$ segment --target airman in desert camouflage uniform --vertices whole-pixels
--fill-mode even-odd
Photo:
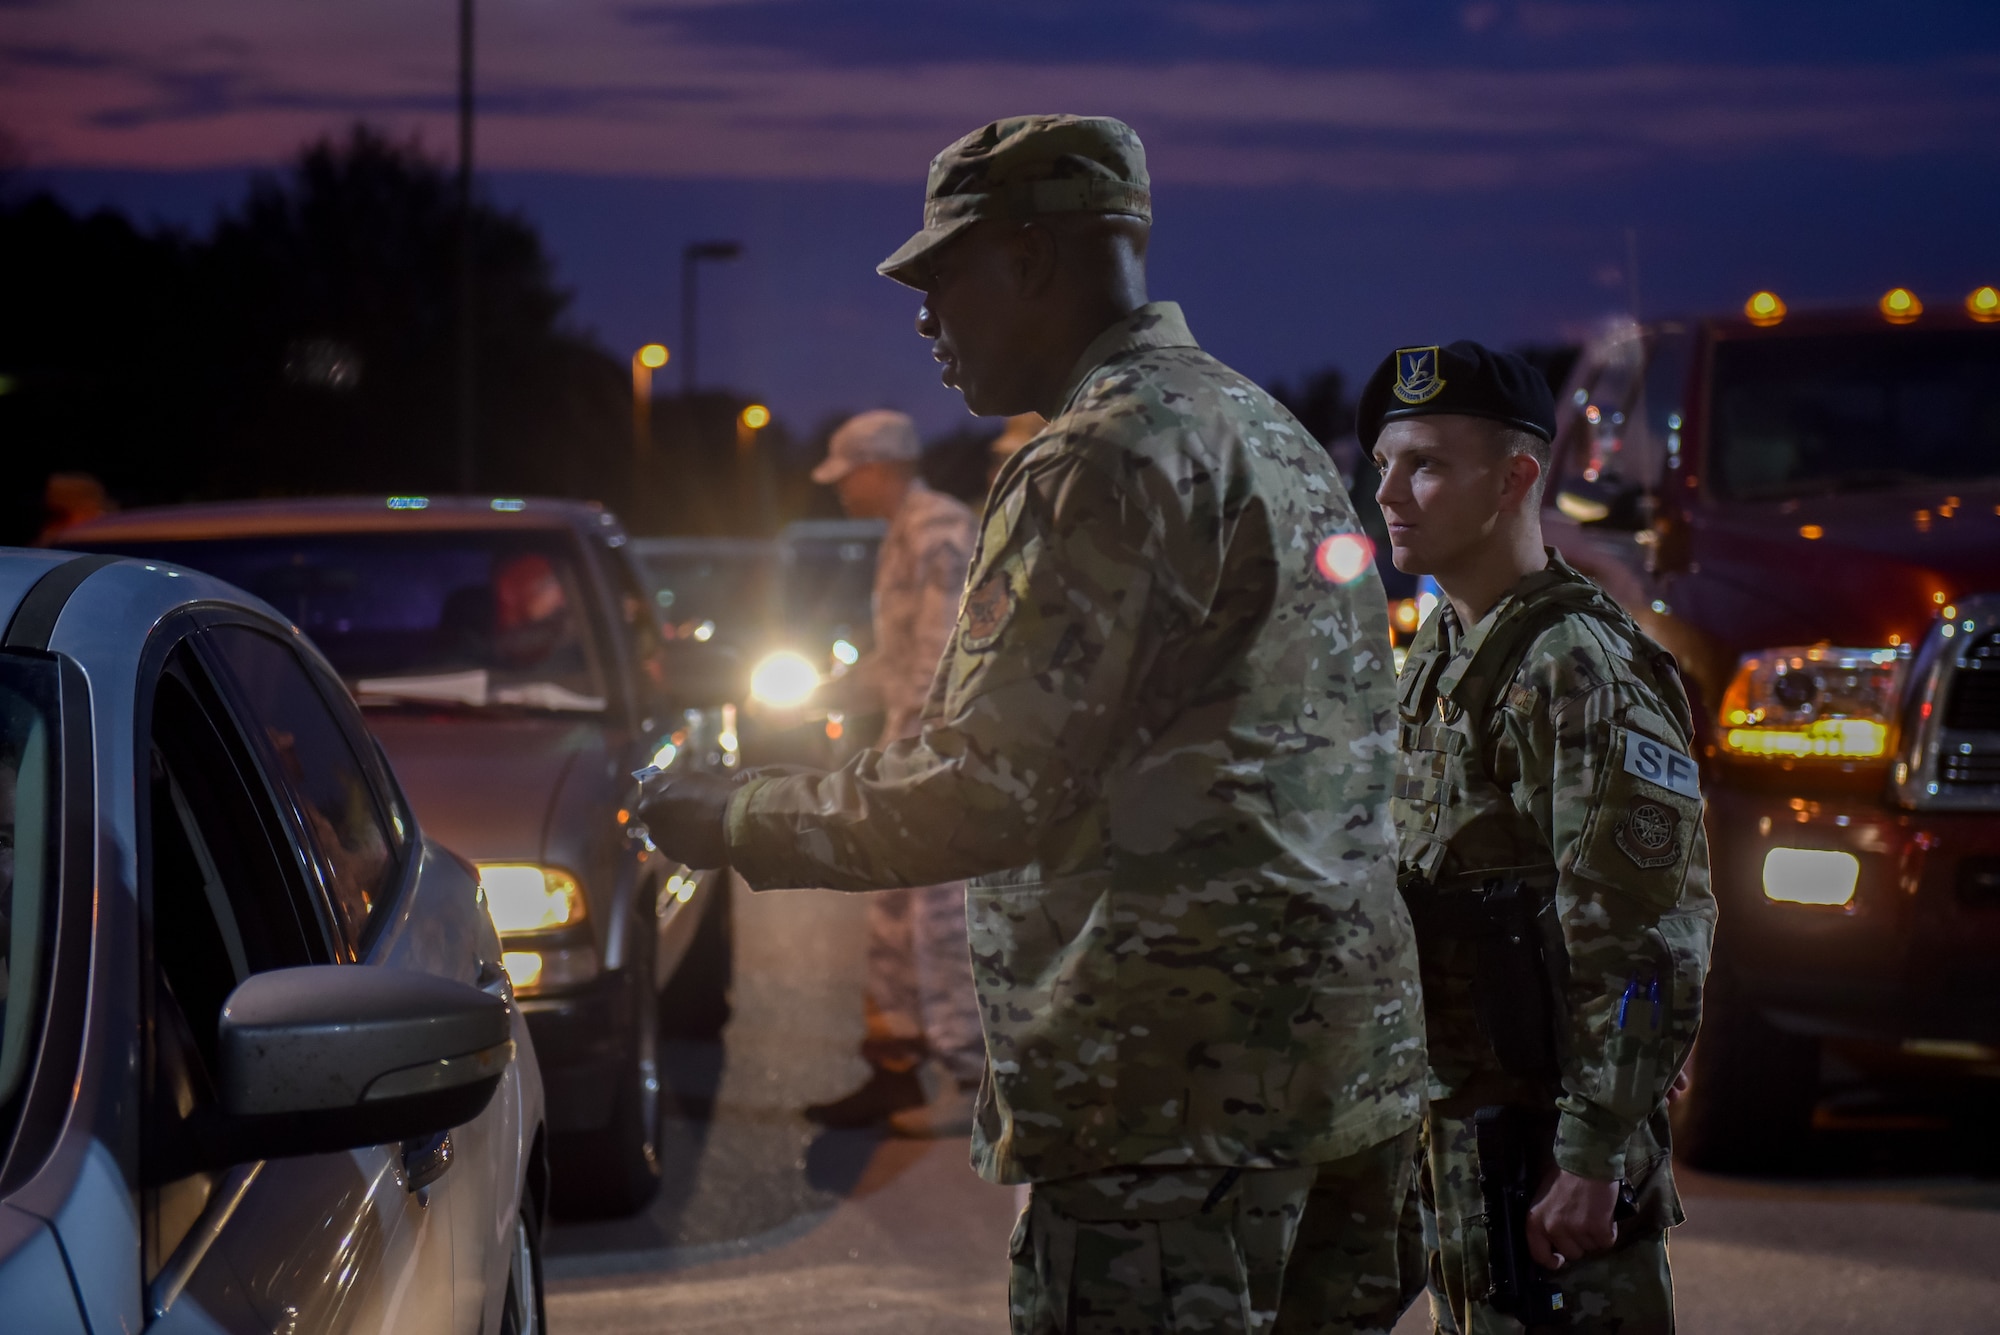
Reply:
[[[1384,468],[1380,497],[1399,568],[1436,575],[1446,594],[1413,641],[1399,681],[1401,768],[1395,803],[1402,879],[1420,935],[1431,1069],[1426,1164],[1420,1183],[1436,1327],[1469,1335],[1522,1329],[1489,1299],[1495,1255],[1473,1115],[1503,1108],[1534,1144],[1530,1180],[1553,1179],[1526,1225],[1571,1329],[1651,1335],[1674,1326],[1663,1232],[1683,1221],[1670,1167],[1666,1098],[1694,1038],[1714,921],[1689,707],[1673,661],[1612,600],[1539,542],[1539,479],[1554,426],[1554,402],[1539,374],[1518,360],[1466,343],[1400,350],[1376,374],[1362,400],[1362,439]],[[1517,922],[1544,964],[1524,986],[1511,986],[1492,944],[1494,889],[1517,881],[1525,890]],[[1483,550],[1477,533],[1505,531],[1516,524],[1514,549]],[[1565,1211],[1565,1191],[1591,1208]]]
[[[861,1054],[871,1071],[865,1084],[838,1100],[806,1108],[807,1118],[831,1127],[860,1127],[887,1121],[891,1130],[906,1135],[965,1134],[984,1063],[984,1049],[969,963],[963,881],[887,890],[869,896],[865,1030]],[[885,717],[879,746],[915,735],[932,679],[954,632],[978,522],[964,502],[928,487],[917,473],[920,443],[914,423],[904,413],[874,409],[846,421],[830,438],[828,456],[813,472],[814,481],[835,487],[849,516],[889,521],[878,552],[873,594],[874,648],[836,688],[847,685],[864,708],[879,705]],[[928,1092],[918,1075],[927,1061],[936,1088]]]
[[[988,125],[933,162],[925,229],[883,268],[926,293],[919,327],[975,412],[1043,411],[1049,425],[1002,469],[990,494],[953,645],[932,686],[920,732],[825,776],[752,778],[726,804],[726,842],[712,830],[720,789],[704,780],[655,782],[644,812],[663,843],[726,858],[753,886],[822,885],[858,890],[968,876],[972,951],[989,1052],[972,1160],[989,1181],[1033,1184],[1013,1241],[1012,1315],[1017,1332],[1386,1331],[1398,1312],[1396,1225],[1414,1151],[1424,1059],[1413,933],[1394,888],[1392,674],[1383,595],[1372,567],[1327,559],[1356,527],[1339,479],[1319,445],[1261,389],[1199,350],[1177,306],[1145,300],[1141,259],[1150,209],[1141,148],[1128,127],[1101,118],[1027,117]],[[1082,328],[1038,382],[1019,368]]]

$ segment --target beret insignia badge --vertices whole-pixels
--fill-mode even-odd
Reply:
[[[1651,870],[1672,864],[1678,856],[1681,815],[1676,809],[1661,803],[1641,801],[1633,804],[1618,825],[1614,838],[1618,847],[1640,868]]]
[[[1446,383],[1439,375],[1439,346],[1433,345],[1425,347],[1401,348],[1396,351],[1396,380],[1391,389],[1396,398],[1408,405],[1422,404],[1436,397],[1445,387]]]

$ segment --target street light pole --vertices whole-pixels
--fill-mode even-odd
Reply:
[[[758,505],[763,528],[768,532],[775,532],[778,525],[773,465],[768,452],[756,449],[758,433],[771,424],[772,416],[765,404],[751,403],[741,410],[736,421],[736,442],[739,456],[745,459],[754,471]]]
[[[652,376],[655,369],[666,364],[670,358],[669,350],[659,343],[650,343],[636,350],[631,361],[633,396],[633,440],[635,461],[643,463],[651,442],[650,420],[652,399]]]
[[[476,481],[477,408],[474,336],[475,275],[472,244],[472,213],[474,124],[474,0],[459,0],[458,168],[456,249],[457,461],[458,488],[462,492],[472,492]]]
[[[743,251],[739,242],[722,240],[690,243],[684,247],[682,259],[682,396],[691,396],[697,384],[697,350],[698,304],[696,284],[696,265],[703,260],[725,261],[738,258]]]

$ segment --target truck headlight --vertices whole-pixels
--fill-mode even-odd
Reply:
[[[820,685],[820,674],[806,658],[795,652],[784,650],[767,655],[754,668],[751,680],[751,696],[761,704],[782,708],[796,707],[805,703]]]
[[[1776,902],[1844,908],[1853,902],[1861,865],[1855,855],[1844,851],[1774,847],[1767,852],[1763,868],[1763,891],[1766,898]]]
[[[1905,660],[1900,650],[1816,646],[1777,648],[1743,656],[1718,711],[1724,750],[1738,755],[1777,758],[1838,759],[1875,759],[1888,755]]]
[[[582,922],[588,910],[578,877],[563,869],[528,863],[479,863],[480,883],[491,919],[502,938],[552,931]]]

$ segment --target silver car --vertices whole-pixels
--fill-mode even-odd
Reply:
[[[33,1332],[529,1332],[542,1328],[539,1242],[547,1189],[542,1092],[532,1048],[473,869],[425,837],[346,690],[314,649],[268,606],[220,581],[163,563],[0,549],[0,1327]]]
[[[544,499],[397,496],[230,502],[129,511],[65,530],[64,545],[196,568],[262,597],[309,636],[354,694],[429,833],[478,866],[514,985],[538,1046],[547,1096],[555,1211],[575,1216],[631,1214],[654,1196],[661,1177],[658,1041],[662,1034],[712,1040],[728,1017],[730,924],[722,877],[693,875],[658,853],[630,817],[637,791],[630,772],[649,763],[735,765],[733,712],[683,707],[719,703],[733,659],[718,646],[665,635],[615,517],[596,503]]]

